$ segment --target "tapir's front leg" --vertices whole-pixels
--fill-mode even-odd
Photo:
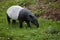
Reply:
[[[24,27],[23,26],[23,21],[18,20],[20,21],[19,22],[20,28]]]
[[[27,20],[26,19],[27,27],[31,28],[30,23],[30,22],[31,21]]]

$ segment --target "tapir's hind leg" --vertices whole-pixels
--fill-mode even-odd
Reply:
[[[8,15],[7,16],[7,20],[10,25],[10,19]]]
[[[15,24],[16,22],[16,20],[12,20],[12,24]]]

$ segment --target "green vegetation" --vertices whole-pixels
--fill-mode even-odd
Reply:
[[[55,3],[51,3],[50,2],[49,7],[54,8],[58,8],[59,10],[60,6],[60,2],[59,4]]]
[[[25,23],[25,21],[23,27],[22,29],[18,27],[20,26],[19,25],[18,20],[16,24],[17,25],[14,25],[10,24],[10,26],[7,22],[6,13],[7,8],[13,5],[21,4],[20,3],[19,1],[21,0],[15,1],[17,0],[14,1],[10,0],[11,1],[7,0],[9,1],[0,2],[0,40],[60,40],[60,21],[46,20],[48,19],[38,18],[38,19],[40,27],[39,28],[35,28],[37,27],[32,24],[31,25],[32,28],[30,29],[25,27],[27,26]],[[34,5],[33,1],[32,3],[28,3],[32,5],[33,3]],[[25,1],[22,2],[22,0],[21,3],[25,4],[24,3]],[[40,12],[37,10],[38,11],[34,13],[36,13]],[[43,10],[43,12],[44,12],[44,11]]]

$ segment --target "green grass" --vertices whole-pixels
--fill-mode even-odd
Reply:
[[[22,30],[20,27],[19,29],[19,25],[18,20],[16,24],[17,25],[8,24],[7,21],[6,14],[6,10],[8,7],[16,4],[15,2],[12,3],[8,1],[7,2],[3,1],[5,2],[0,2],[0,40],[60,40],[60,32],[56,33],[51,34],[53,33],[52,32],[56,31],[60,31],[60,21],[56,21],[44,19],[42,18],[38,18],[39,26],[40,24],[39,28],[36,28],[36,26],[32,24],[31,25],[32,28],[30,29],[25,27],[28,26],[24,23],[26,22],[24,22]],[[18,3],[17,2],[17,4],[18,4]]]
[[[39,24],[40,25],[39,28],[35,28],[37,27],[31,24],[32,29],[31,27],[31,29],[27,28],[26,30],[26,26],[25,22],[22,29],[20,28],[19,27],[18,21],[16,25],[11,25],[13,24],[8,25],[7,22],[6,17],[2,18],[1,18],[0,21],[0,40],[60,40],[60,32],[56,34],[54,34],[56,33],[52,34],[50,32],[54,31],[51,29],[60,30],[60,22],[56,22],[51,20],[49,20],[38,18]],[[47,33],[45,32],[46,30],[47,32]],[[2,19],[3,19],[3,20],[2,21]],[[49,29],[50,29],[50,30],[49,31]],[[49,32],[50,33],[48,33],[48,32]]]

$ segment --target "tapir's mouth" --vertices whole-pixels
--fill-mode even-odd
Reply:
[[[39,24],[38,23],[34,24],[38,27],[39,27]]]
[[[37,27],[39,27],[39,23],[33,23],[32,21],[32,25],[33,24]]]
[[[36,26],[39,27],[39,24]]]

